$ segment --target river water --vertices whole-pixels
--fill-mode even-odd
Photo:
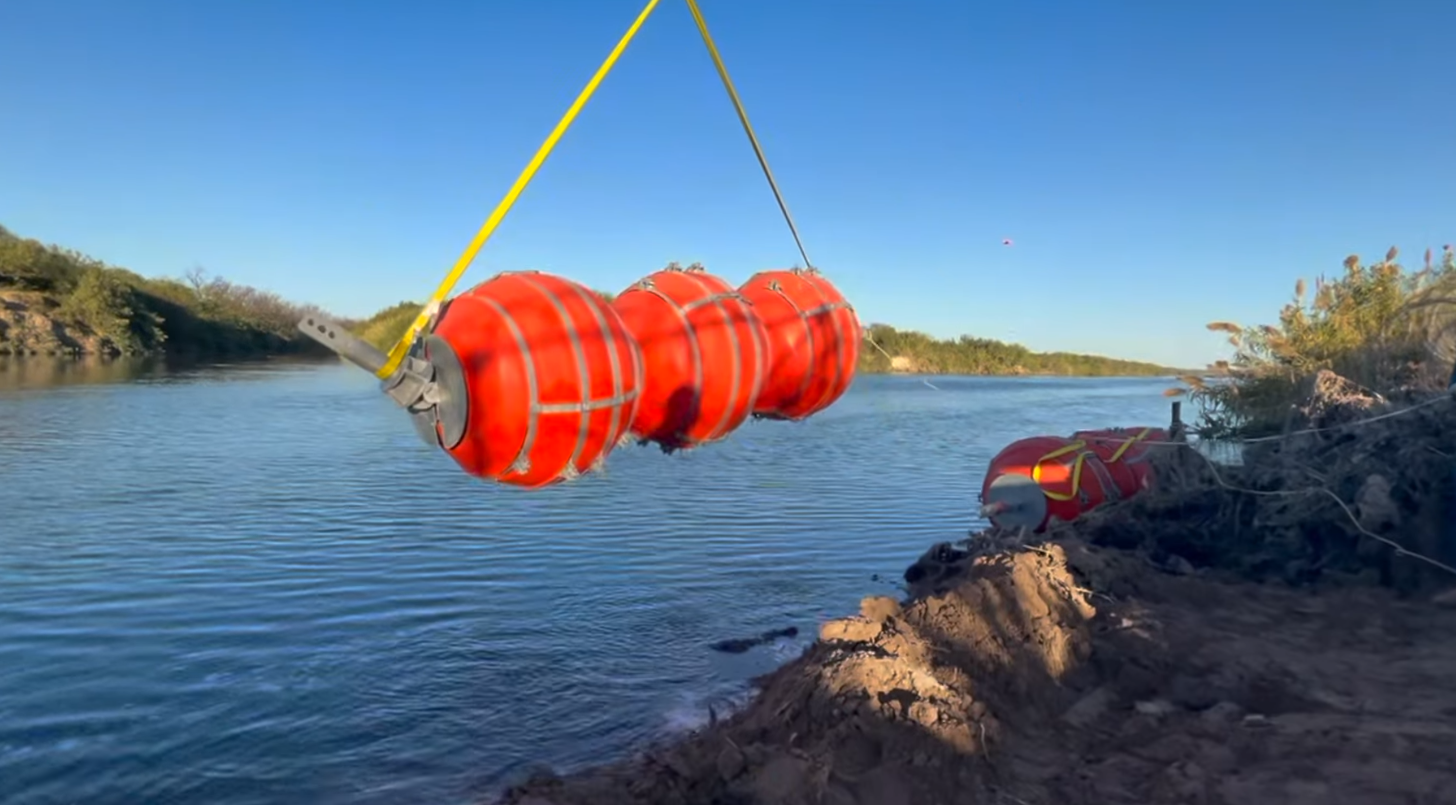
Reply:
[[[701,723],[709,707],[741,698],[747,680],[797,654],[823,619],[852,612],[863,595],[890,593],[904,568],[933,542],[960,538],[973,526],[978,486],[990,456],[1016,437],[1115,425],[1166,424],[1168,379],[1046,379],[863,377],[836,406],[805,423],[749,423],[727,442],[670,457],[645,447],[618,450],[604,475],[537,492],[490,486],[461,474],[445,454],[417,442],[408,422],[361,371],[329,362],[169,367],[158,364],[67,364],[13,360],[0,364],[0,803],[37,803],[475,803],[539,765],[564,769],[621,755],[649,740]],[[735,656],[713,652],[709,643],[797,625],[802,637]]]

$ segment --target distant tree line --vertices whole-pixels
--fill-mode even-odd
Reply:
[[[79,327],[101,338],[108,352],[129,353],[166,351],[225,356],[322,351],[309,339],[296,330],[297,320],[320,309],[288,302],[275,293],[237,284],[195,268],[181,278],[147,278],[72,250],[17,236],[0,226],[0,290],[22,295],[29,307],[64,324]],[[861,345],[859,371],[870,373],[898,371],[945,374],[1159,375],[1172,371],[1152,364],[1070,353],[1036,353],[1020,345],[967,336],[954,340],[938,340],[922,333],[876,324],[867,329],[873,342]],[[378,312],[365,320],[340,322],[382,350],[394,344],[420,310],[419,303],[405,301]],[[0,331],[0,352],[5,345]]]
[[[861,345],[858,371],[866,373],[885,373],[896,371],[936,374],[995,375],[1130,376],[1176,375],[1175,370],[1147,363],[1071,353],[1037,353],[1021,345],[965,336],[955,340],[938,340],[919,332],[898,330],[884,323],[867,327],[869,338]],[[359,323],[355,331],[360,337],[381,349],[387,349],[395,343],[421,309],[420,303],[406,301],[382,310]],[[877,348],[875,344],[895,358],[894,362]]]
[[[899,330],[887,324],[873,324],[866,328],[869,342],[861,346],[860,371],[871,373],[902,371],[932,374],[995,375],[1128,376],[1152,376],[1173,374],[1174,370],[1153,364],[1091,355],[1062,352],[1035,352],[1021,345],[967,335],[953,340],[940,340],[921,332]]]

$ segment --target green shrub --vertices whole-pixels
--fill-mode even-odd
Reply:
[[[125,269],[112,267],[78,252],[19,237],[0,226],[0,288],[42,293],[47,308],[54,306],[58,319],[82,325],[105,339],[113,350],[125,352],[154,351],[160,349],[201,354],[234,356],[324,350],[295,329],[297,320],[318,308],[293,304],[273,293],[209,276],[199,268],[189,272],[184,281],[170,278],[146,278]]]
[[[920,332],[899,330],[887,324],[873,324],[866,328],[868,343],[861,345],[859,370],[869,373],[887,372],[895,368],[930,374],[993,375],[1130,376],[1151,376],[1173,374],[1174,370],[1148,363],[1116,359],[1100,356],[1059,352],[1039,354],[1019,344],[1011,344],[991,339],[963,336],[954,340],[940,340]]]
[[[62,299],[56,314],[58,318],[81,324],[109,342],[114,351],[125,353],[144,352],[160,346],[166,339],[160,328],[160,317],[138,304],[134,289],[115,272],[94,266],[83,270],[73,289]]]
[[[1395,260],[1399,252],[1392,246],[1382,262],[1366,266],[1354,254],[1344,261],[1344,274],[1336,279],[1317,278],[1311,291],[1302,278],[1296,283],[1294,297],[1280,312],[1277,324],[1247,327],[1231,322],[1212,322],[1207,328],[1228,334],[1234,357],[1211,366],[1213,378],[1185,377],[1189,392],[1202,409],[1198,430],[1207,438],[1266,435],[1282,428],[1291,407],[1302,399],[1314,374],[1329,369],[1375,394],[1427,390],[1445,385],[1452,368],[1451,339],[1456,327],[1456,256],[1448,246],[1438,263],[1427,249],[1422,270],[1407,273]]]
[[[382,310],[350,329],[359,337],[382,351],[388,351],[404,334],[421,310],[423,306],[419,303],[405,301]]]

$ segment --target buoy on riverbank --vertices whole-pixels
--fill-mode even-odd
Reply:
[[[1098,457],[1107,468],[1122,497],[1130,497],[1152,487],[1155,480],[1153,469],[1148,459],[1151,447],[1171,441],[1167,429],[1147,427],[1140,427],[1079,431],[1072,434],[1072,439],[1083,441]]]
[[[742,285],[738,291],[753,305],[764,325],[770,347],[771,363],[767,381],[753,413],[760,418],[800,421],[826,408],[844,394],[855,377],[862,334],[857,316],[839,291],[819,272],[810,268],[759,272]]]
[[[994,457],[990,463],[981,491],[982,511],[996,526],[1032,528],[1035,532],[1043,530],[1053,518],[1070,521],[1110,499],[1120,499],[1121,492],[1101,458],[1084,441],[1053,436],[1035,436],[1013,442]]]
[[[1041,436],[1018,440],[1005,448],[991,460],[981,489],[981,515],[999,527],[1026,527],[1041,532],[1054,519],[1070,521],[1107,502],[1128,498],[1153,488],[1157,478],[1151,458],[1158,448],[1184,440],[1180,402],[1173,402],[1171,427],[1119,427],[1074,432],[1069,438]]]
[[[631,426],[632,435],[669,451],[689,448],[723,439],[747,420],[759,398],[771,359],[763,325],[754,309],[727,281],[700,268],[670,266],[637,282],[617,296],[613,305],[642,351],[645,369],[641,403]]]

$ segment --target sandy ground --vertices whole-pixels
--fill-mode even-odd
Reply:
[[[502,801],[516,805],[710,804],[932,805],[938,803],[1109,805],[1113,803],[1431,805],[1456,802],[1456,609],[1450,593],[1405,598],[1373,586],[1297,587],[1151,563],[1144,553],[1091,546],[1074,536],[975,557],[940,545],[910,570],[911,602],[866,598],[858,616],[827,623],[806,655],[762,680],[762,694],[743,712],[627,761],[563,778],[536,778],[508,792]]]

